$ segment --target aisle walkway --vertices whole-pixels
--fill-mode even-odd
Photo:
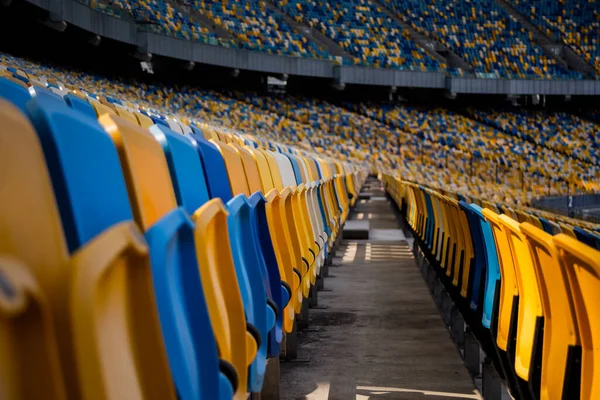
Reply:
[[[319,309],[310,309],[310,329],[299,333],[299,360],[281,363],[281,391],[284,399],[323,400],[339,400],[396,399],[409,400],[476,399],[480,398],[444,325],[417,267],[407,242],[377,181],[371,179],[365,189],[371,196],[370,200],[361,200],[354,213],[353,219],[367,219],[370,224],[370,238],[366,240],[344,240],[330,269],[330,277],[325,279],[325,291],[319,292]]]

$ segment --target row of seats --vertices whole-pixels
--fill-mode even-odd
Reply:
[[[293,332],[295,321],[354,202],[367,173],[350,164],[335,161],[249,136],[244,137],[201,128],[123,105],[119,101],[38,83],[29,87],[14,75],[35,79],[23,71],[14,70],[13,75],[0,77],[1,162],[4,170],[10,171],[0,188],[3,205],[0,215],[0,323],[3,336],[0,362],[1,398],[245,399],[247,392],[261,392],[267,358],[278,357],[283,334]]]
[[[297,21],[311,26],[332,39],[353,57],[353,63],[377,67],[423,71],[436,71],[443,70],[445,66],[429,55],[412,40],[409,35],[396,21],[389,17],[374,3],[368,0],[333,0],[325,2],[312,0],[293,1],[285,0],[278,4],[285,12]]]
[[[599,334],[598,295],[600,291],[600,229],[592,230],[548,219],[528,210],[517,210],[489,202],[426,188],[391,175],[385,175],[386,190],[402,209],[430,263],[455,301],[465,319],[472,327],[496,368],[509,385],[513,397],[520,399],[575,399],[590,400],[600,397],[600,352],[596,342]]]
[[[461,0],[449,3],[432,0],[385,0],[385,4],[394,11],[398,17],[424,35],[437,39],[471,65],[475,73],[488,77],[548,79],[558,78],[581,79],[581,73],[564,69],[556,60],[544,54],[542,48],[535,43],[532,34],[493,0]]]
[[[597,75],[600,75],[600,12],[594,0],[538,0],[532,1],[512,0],[512,4],[525,16],[531,20],[537,27],[549,37],[563,42],[570,47],[595,69]]]

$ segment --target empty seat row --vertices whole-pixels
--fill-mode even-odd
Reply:
[[[22,81],[0,77],[0,163],[5,174],[0,189],[3,205],[0,212],[0,348],[0,398],[39,398],[216,399],[245,398],[247,392],[261,392],[267,358],[279,356],[283,334],[292,332],[302,301],[306,299],[366,176],[350,164],[318,158],[291,148],[289,153],[269,150],[263,140],[207,131],[119,105],[119,101],[73,93],[56,93],[39,85],[27,88]]]
[[[600,394],[599,376],[600,354],[597,347],[598,295],[600,291],[600,232],[558,223],[525,211],[501,207],[488,202],[476,202],[472,199],[432,190],[390,175],[384,179],[388,192],[402,209],[422,248],[467,322],[476,330],[480,343],[487,343],[486,352],[508,384],[514,397],[520,399],[596,399]]]

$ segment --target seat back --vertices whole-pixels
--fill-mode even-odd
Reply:
[[[257,164],[259,172],[264,194],[275,188],[271,174],[266,156],[260,151],[255,148],[251,149],[247,146],[246,148],[250,151],[254,158]]]
[[[516,338],[515,372],[524,380],[530,382],[534,371],[537,356],[535,352],[541,350],[538,336],[543,326],[543,311],[537,278],[525,236],[520,230],[518,222],[505,215],[501,215],[499,218],[504,227],[509,239],[509,244],[515,267],[515,274],[519,291],[519,308]]]
[[[577,327],[575,308],[570,289],[566,267],[559,258],[558,251],[551,235],[527,223],[522,223],[520,227],[521,232],[525,235],[532,259],[540,290],[544,320],[541,386],[541,398],[550,398],[554,392],[563,394],[563,398],[578,398],[580,366],[575,364],[575,359],[579,357],[580,347],[579,335]]]
[[[225,163],[219,149],[212,143],[206,140],[200,130],[196,127],[192,127],[192,133],[187,137],[193,138],[193,142],[199,152],[205,174],[205,178],[210,194],[210,198],[220,198],[223,202],[227,202],[233,197]]]
[[[250,193],[261,192],[263,189],[261,178],[256,161],[253,155],[245,148],[235,143],[231,143],[230,146],[236,150],[241,158],[249,191]]]
[[[469,234],[466,240],[470,240],[473,247],[473,265],[472,276],[470,286],[470,308],[475,311],[480,309],[482,305],[480,301],[484,293],[486,270],[486,256],[482,233],[478,218],[475,214],[470,205],[461,200],[458,203],[461,209],[464,213],[468,224]]]
[[[198,151],[186,137],[175,132],[163,126],[155,125],[149,130],[162,147],[166,157],[178,205],[181,206],[191,215],[201,206],[209,200],[209,193],[205,178],[205,172]]]
[[[250,195],[250,191],[245,174],[244,167],[240,156],[235,148],[222,142],[214,141],[213,139],[213,143],[220,151],[227,169],[231,190],[234,196],[241,194],[248,196]]]
[[[582,349],[581,370],[581,399],[594,399],[600,397],[600,347],[596,345],[600,340],[599,336],[600,330],[600,316],[598,304],[600,304],[600,252],[593,249],[564,234],[560,234],[553,237],[554,243],[558,249],[568,275],[570,292],[574,305],[578,331],[580,336]]]
[[[169,212],[178,207],[166,158],[161,146],[155,139],[150,132],[128,121],[114,115],[103,115],[99,120],[116,145],[124,174],[135,219],[142,230],[146,231]]]

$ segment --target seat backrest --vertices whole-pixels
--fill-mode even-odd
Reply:
[[[0,337],[0,355],[0,398],[43,398],[66,399],[65,384],[63,372],[74,372],[74,365],[68,362],[68,354],[72,351],[68,340],[58,341],[61,337],[68,338],[68,332],[59,321],[52,321],[52,314],[68,303],[64,291],[65,283],[69,281],[68,250],[50,178],[38,137],[26,117],[12,104],[0,98],[0,171],[10,171],[3,174],[0,195],[2,202],[0,209],[0,281]],[[68,393],[78,395],[76,375],[73,380],[67,381]],[[38,330],[33,336],[30,329],[39,329],[47,334],[42,336]],[[62,353],[60,349],[66,349],[67,353]]]
[[[577,325],[580,336],[582,349],[581,372],[581,399],[591,399],[600,398],[600,347],[596,345],[600,340],[600,307],[597,306],[600,302],[600,252],[593,249],[564,234],[560,234],[553,237],[554,243],[559,250],[560,257],[563,261],[568,275],[572,299],[574,303]]]
[[[298,185],[290,159],[281,153],[275,152],[273,154],[277,162],[281,176],[282,182],[285,187],[294,186]]]
[[[497,253],[499,257],[499,267],[502,281],[499,300],[498,321],[498,331],[493,333],[496,334],[496,342],[499,348],[506,351],[513,317],[512,313],[514,301],[518,299],[519,293],[519,289],[515,272],[515,268],[511,252],[508,235],[504,226],[500,220],[499,215],[488,209],[483,209],[482,212],[492,229]]]
[[[161,145],[166,157],[178,205],[182,206],[191,216],[201,206],[209,200],[209,194],[205,179],[205,172],[200,159],[198,151],[189,139],[161,125],[155,125],[150,128],[150,132]]]
[[[261,178],[256,161],[252,153],[242,146],[235,143],[228,144],[233,148],[236,149],[241,158],[248,186],[250,193],[261,192],[263,189]]]
[[[253,156],[256,162],[261,180],[262,187],[265,194],[267,193],[275,187],[273,181],[269,167],[268,161],[263,153],[254,148],[251,148],[247,145],[246,148]]]
[[[72,108],[84,114],[93,119],[97,119],[96,113],[94,108],[86,101],[68,92],[63,98],[66,103]]]
[[[499,218],[505,229],[509,238],[509,243],[515,267],[515,273],[519,290],[519,308],[515,362],[515,371],[524,380],[529,381],[532,370],[532,365],[538,319],[543,317],[543,311],[537,278],[526,239],[519,227],[519,223],[506,215],[501,215]]]
[[[285,156],[290,160],[292,167],[296,183],[308,183],[307,179],[303,178],[301,171],[300,161],[294,155],[286,153],[281,153]]]
[[[73,110],[62,101],[57,100],[51,96],[36,96],[29,104],[28,109],[31,120],[36,128],[42,144],[55,191],[70,251],[75,251],[113,225],[132,219],[132,213],[127,196],[127,192],[116,149],[113,143],[96,121]]]
[[[224,143],[213,140],[212,142],[220,151],[226,166],[232,192],[234,196],[241,194],[248,196],[250,195],[250,191],[245,174],[244,167],[240,156],[236,149]]]
[[[478,219],[470,205],[461,200],[458,202],[459,206],[464,213],[468,224],[468,236],[467,240],[471,240],[474,252],[473,257],[474,261],[473,266],[472,277],[470,285],[470,306],[472,310],[478,310],[482,305],[480,300],[485,286],[486,264],[487,262],[485,249],[483,241],[483,235],[481,230],[481,226]]]
[[[274,155],[271,151],[258,148],[257,147],[257,151],[259,151],[264,155],[267,160],[271,174],[271,176],[275,189],[281,192],[285,188],[282,179],[282,175],[280,171],[278,163]]]
[[[170,176],[168,164],[161,145],[155,139],[150,132],[131,122],[114,115],[104,115],[98,119],[117,147],[129,194],[135,220],[144,232],[168,213],[177,207],[177,202]]]
[[[225,162],[218,148],[212,143],[206,140],[200,130],[192,125],[192,133],[188,137],[192,139],[192,143],[197,147],[205,174],[205,178],[211,198],[220,198],[223,202],[227,202],[233,197],[226,167]]]
[[[542,398],[551,396],[551,393],[564,393],[565,378],[569,379],[566,371],[579,368],[573,364],[574,359],[569,360],[570,346],[578,346],[580,342],[576,319],[575,307],[571,293],[566,267],[559,257],[558,250],[554,243],[552,235],[545,232],[528,223],[524,223],[520,225],[521,232],[525,235],[530,251],[535,271],[540,288],[540,292],[544,317],[544,332],[542,361],[541,392]],[[577,385],[576,381],[570,383]]]

